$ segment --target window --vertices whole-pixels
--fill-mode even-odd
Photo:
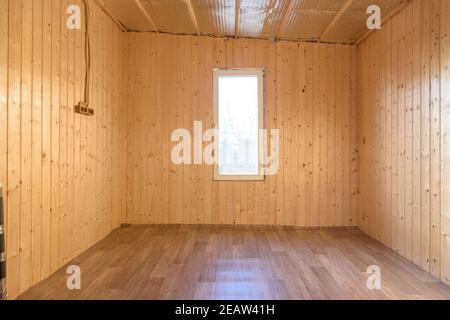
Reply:
[[[217,157],[219,161],[215,166],[214,180],[264,180],[261,164],[262,156],[262,144],[260,131],[263,127],[263,114],[264,96],[263,92],[264,74],[263,69],[243,69],[221,70],[214,69],[214,87],[215,123],[218,133]]]

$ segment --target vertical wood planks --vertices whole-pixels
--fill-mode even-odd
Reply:
[[[21,199],[20,176],[21,152],[20,148],[21,126],[20,120],[21,114],[21,53],[22,29],[21,25],[22,17],[22,5],[21,1],[9,1],[9,31],[8,40],[9,50],[8,54],[9,58],[8,63],[8,166],[8,178],[7,202],[8,210],[6,214],[7,232],[7,254],[8,294],[14,297],[18,295],[20,291],[20,259],[19,253],[20,245],[20,209]]]
[[[20,154],[21,158],[20,169],[21,174],[20,177],[21,199],[20,210],[20,281],[19,288],[20,292],[31,285],[31,237],[32,221],[31,217],[32,213],[32,56],[33,50],[32,43],[33,3],[29,1],[22,1],[22,21],[21,26],[22,32],[21,49],[22,47],[21,76],[21,119]]]
[[[374,154],[360,139],[360,147],[362,151],[360,182],[361,190],[360,210],[370,216],[363,220],[360,226],[373,237],[377,237],[374,227],[376,212],[373,203],[364,200],[370,197],[374,181],[382,182],[381,191],[386,200],[380,207],[385,220],[378,229],[385,233],[384,243],[432,274],[448,282],[448,203],[448,174],[447,170],[448,154],[447,148],[448,140],[448,97],[447,90],[449,74],[447,59],[449,48],[447,19],[449,10],[447,1],[435,0],[430,1],[414,0],[390,20],[381,31],[375,33],[358,46],[360,74],[365,78],[361,83],[359,102],[361,113],[366,114],[370,112],[374,101],[381,99],[387,101],[386,116],[377,122],[384,130],[384,139],[376,142],[376,149],[384,148],[385,159],[381,160],[388,176],[382,177],[378,172],[372,177],[370,168],[375,165]],[[380,35],[385,47],[392,48],[385,53],[391,56],[390,61],[386,58],[388,68],[370,69],[374,61],[381,53],[379,48],[370,56],[366,53],[372,49],[371,45]],[[370,77],[379,78],[392,84],[384,90],[374,90],[370,83],[364,80]],[[358,134],[365,137],[371,133],[370,129],[361,116]],[[363,223],[368,223],[367,229]]]
[[[8,172],[8,127],[4,124],[8,122],[8,98],[9,94],[8,79],[8,55],[9,47],[8,43],[9,31],[9,0],[0,0],[0,43],[7,44],[0,46],[0,122],[2,125],[0,127],[0,184],[2,185],[4,201],[3,201],[6,223],[8,223],[8,218],[7,214],[8,210],[7,204],[8,182],[7,184]]]
[[[431,232],[430,236],[431,246],[430,252],[431,258],[431,264],[430,268],[432,274],[439,277],[440,273],[440,218],[441,214],[440,197],[441,180],[440,175],[440,159],[441,155],[440,148],[440,134],[441,119],[440,108],[441,104],[440,97],[440,11],[440,0],[432,0],[430,3],[431,24],[430,43],[431,56],[430,67],[431,72],[430,76],[431,80],[431,109],[430,113],[431,123],[431,169],[430,173],[431,183],[430,187],[431,197],[431,211],[430,216]]]
[[[416,265],[421,265],[421,84],[421,35],[420,30],[421,2],[415,2],[413,3],[412,40],[413,73],[412,112],[412,141],[413,145],[412,154],[412,179],[413,183],[412,196],[412,208],[413,212],[412,223],[412,259]]]
[[[441,90],[441,153],[441,164],[442,168],[441,175],[442,182],[441,187],[441,251],[440,255],[441,259],[441,279],[448,284],[450,284],[450,184],[448,183],[450,179],[450,96],[449,92],[450,84],[450,3],[447,1],[441,1]]]
[[[96,5],[91,8],[91,14],[99,18],[94,20],[92,34],[98,34],[99,29],[110,37],[97,38],[97,44],[93,46],[94,67],[100,63],[95,61],[102,59],[102,68],[93,69],[102,75],[91,75],[97,80],[93,96],[98,98],[91,102],[97,113],[94,117],[82,117],[73,113],[73,105],[84,98],[84,30],[69,30],[66,26],[68,0],[43,0],[11,1],[1,0],[0,5],[1,14],[0,31],[0,122],[0,179],[6,190],[8,285],[9,298],[14,298],[31,286],[46,278],[65,263],[109,233],[113,227],[111,209],[113,205],[110,188],[113,175],[120,177],[125,163],[120,159],[116,169],[111,167],[111,158],[121,159],[119,139],[111,139],[113,128],[119,128],[121,119],[112,117],[112,95],[120,95],[122,91],[121,73],[122,59],[106,55],[120,47],[120,42],[109,39],[121,39],[121,33]],[[98,123],[97,131],[93,131],[93,121]]]
[[[32,104],[31,108],[32,116],[32,120],[31,124],[32,128],[31,142],[32,152],[32,202],[31,219],[32,223],[31,236],[31,261],[30,265],[31,283],[35,283],[41,279],[42,234],[42,230],[41,226],[42,222],[42,149],[42,96],[43,46],[43,2],[39,1],[33,1],[32,6],[33,21],[32,28],[32,79]]]
[[[356,118],[356,66],[352,63],[357,55],[353,46],[317,44],[275,43],[258,40],[211,39],[188,36],[184,37],[158,34],[132,34],[128,38],[126,63],[129,70],[126,80],[128,108],[133,114],[134,122],[128,122],[127,165],[130,171],[127,175],[127,223],[271,224],[305,226],[347,226],[356,224],[357,171]],[[265,182],[216,182],[212,180],[212,167],[204,164],[178,166],[171,163],[170,151],[174,144],[169,140],[173,129],[186,128],[192,132],[194,120],[202,120],[204,131],[212,127],[212,71],[214,67],[227,68],[266,68],[265,110],[264,116],[267,129],[280,129],[280,170],[277,175],[267,177]],[[152,59],[148,58],[148,50],[155,51],[158,55]],[[152,138],[148,139],[150,129]]]
[[[421,45],[421,64],[422,68],[421,81],[422,82],[421,89],[422,102],[421,109],[421,171],[421,181],[422,185],[421,192],[421,243],[422,241],[421,250],[421,265],[424,270],[430,271],[430,205],[431,201],[430,182],[430,163],[431,159],[430,144],[430,130],[431,126],[430,113],[430,45],[430,5],[425,5],[422,0],[421,17],[421,36],[422,40]]]
[[[52,201],[51,194],[51,159],[51,146],[52,106],[51,94],[52,82],[52,18],[52,0],[44,0],[42,3],[43,8],[42,29],[42,109],[41,113],[42,119],[42,176],[42,207],[41,232],[42,236],[41,253],[41,270],[40,279],[47,278],[50,274],[50,268],[51,240],[50,236],[51,228]]]

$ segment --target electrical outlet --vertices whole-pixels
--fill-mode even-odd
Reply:
[[[90,109],[88,104],[83,102],[79,102],[75,107],[74,109],[75,113],[81,114],[89,116],[93,116],[94,115],[94,111],[91,107]]]

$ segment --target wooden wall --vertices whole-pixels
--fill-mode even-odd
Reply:
[[[91,106],[95,109],[95,117],[81,116],[73,113],[73,105],[83,98],[84,74],[84,30],[69,31],[66,27],[66,10],[69,4],[81,4],[81,0],[0,0],[0,181],[6,190],[7,264],[9,298],[13,298],[49,275],[77,255],[102,238],[123,221],[121,200],[123,180],[121,149],[123,141],[119,132],[124,132],[120,115],[122,63],[122,35],[110,19],[95,5],[91,2],[92,48]]]
[[[0,181],[6,191],[8,284],[9,296],[13,298],[46,277],[124,222],[141,224],[152,223],[255,224],[305,226],[351,226],[355,225],[431,273],[450,283],[450,186],[443,182],[450,181],[450,57],[450,2],[441,0],[415,0],[356,48],[352,46],[162,35],[158,34],[121,34],[111,20],[92,2],[91,7],[93,63],[91,81],[91,103],[96,113],[93,118],[73,114],[73,105],[82,99],[84,72],[84,39],[82,31],[70,31],[65,27],[67,5],[75,3],[81,5],[81,0],[0,0]],[[170,161],[170,133],[177,128],[192,129],[194,120],[203,120],[204,129],[212,127],[212,70],[216,68],[261,67],[266,69],[266,128],[281,128],[280,173],[261,182],[213,182],[213,167],[203,165],[177,166]]]
[[[450,42],[448,35],[450,28],[450,1],[430,0],[416,0],[386,23],[379,32],[374,33],[358,47],[359,93],[359,116],[360,184],[359,225],[361,229],[432,274],[450,283],[450,227],[449,223],[450,207],[449,167],[450,153],[450,98],[449,94],[450,60]]]
[[[349,226],[357,224],[357,181],[356,48],[352,46],[283,42],[275,43],[267,41],[242,39],[237,40],[200,37],[133,33],[127,37],[125,68],[128,72],[127,85],[127,181],[126,185],[127,203],[127,222],[133,224],[173,223],[202,224],[258,224],[304,226]],[[194,120],[203,121],[204,129],[211,128],[213,116],[212,69],[216,68],[262,67],[266,68],[266,103],[265,116],[266,128],[281,128],[280,172],[275,176],[267,177],[266,182],[213,182],[213,167],[205,165],[174,165],[170,159],[171,148],[175,145],[169,141],[172,131],[178,127],[193,130]]]
[[[442,180],[441,189],[442,196],[441,199],[441,279],[450,285],[450,1],[441,1],[441,86],[440,90],[441,94],[441,130],[442,134],[441,145],[441,182]]]

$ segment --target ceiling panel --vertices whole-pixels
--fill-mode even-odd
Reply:
[[[367,15],[363,14],[363,15],[352,12],[345,12],[340,18],[328,31],[321,39],[321,41],[328,42],[350,43],[354,43],[358,38],[361,33],[361,29],[367,31],[366,23]]]
[[[151,23],[150,23],[145,15],[139,8],[135,1],[131,0],[102,0],[105,6],[121,23],[127,30],[138,31],[155,31]]]
[[[237,36],[251,37],[255,37],[261,34],[263,30],[264,22],[267,13],[265,5],[266,1],[264,0],[241,0],[240,4],[238,20],[238,32]]]
[[[362,36],[369,31],[366,24],[368,16],[367,9],[370,5],[376,5],[380,6],[382,18],[386,16],[390,13],[403,2],[406,0],[354,0],[353,2],[342,16],[330,29],[322,39],[323,41],[332,42],[337,42],[354,43]]]
[[[310,41],[319,40],[334,43],[353,43],[367,32],[366,21],[368,15],[366,11],[369,5],[377,4],[382,8],[382,16],[386,16],[401,3],[409,0],[353,0],[350,4],[349,0],[103,0],[106,8],[130,31],[157,31],[176,34],[195,34],[199,33],[204,35],[248,37],[268,39],[303,40]],[[238,22],[237,29],[234,21]],[[344,7],[346,11],[341,12]]]
[[[190,15],[186,0],[140,0],[143,6],[153,21],[158,31],[177,34],[196,34],[196,29]]]
[[[278,31],[289,2],[285,0],[240,0],[238,27],[238,36],[245,37],[251,37],[274,38],[276,37]]]
[[[299,8],[302,10],[325,11],[338,12],[345,4],[348,0],[297,0],[300,4]],[[360,1],[358,0],[353,0],[356,1]]]
[[[235,0],[191,0],[198,23],[200,31],[202,34],[218,36],[234,36],[235,12]]]
[[[339,11],[345,4],[347,0],[292,0],[293,2],[286,18],[285,23],[281,30],[280,37],[282,39],[295,40],[313,40],[318,39]]]
[[[280,34],[280,39],[295,40],[314,40],[318,39],[321,34],[325,29],[333,18],[335,14],[331,12],[321,12],[306,10],[293,10],[289,15],[286,21],[286,23]]]

